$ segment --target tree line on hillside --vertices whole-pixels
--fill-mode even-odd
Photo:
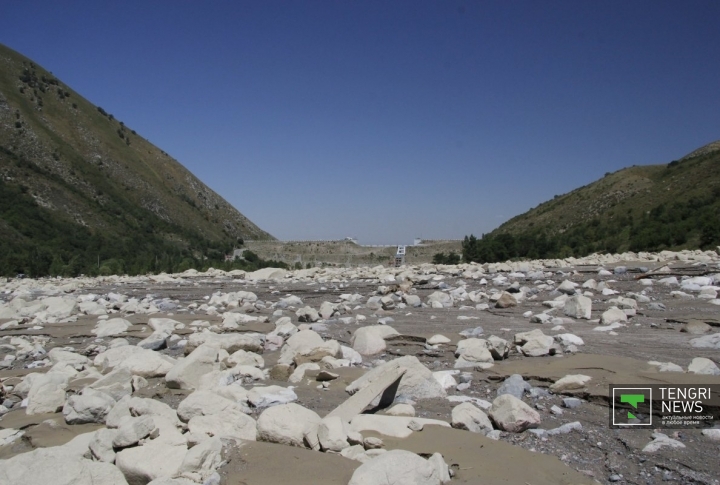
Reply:
[[[635,215],[630,211],[624,214],[603,218],[595,218],[587,222],[575,225],[560,233],[551,234],[542,229],[527,229],[518,233],[493,232],[477,238],[473,235],[465,236],[462,245],[462,259],[466,262],[498,262],[515,259],[546,259],[584,256],[597,252],[614,253],[626,251],[658,251],[691,247],[705,249],[714,248],[720,244],[720,188],[716,188],[709,194],[681,202],[665,203],[641,215]]]
[[[9,276],[24,274],[32,277],[127,274],[132,275],[165,272],[181,272],[191,268],[202,271],[212,267],[225,270],[242,269],[251,271],[265,267],[288,267],[284,263],[260,258],[252,252],[245,251],[243,260],[225,261],[225,255],[233,250],[236,241],[209,241],[196,234],[166,222],[146,219],[144,223],[131,227],[128,223],[105,231],[93,230],[38,205],[24,186],[8,184],[0,180],[0,247],[0,275]]]

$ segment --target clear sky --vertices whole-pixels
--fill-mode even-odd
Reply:
[[[469,233],[481,234],[546,200],[586,184],[625,166],[669,162],[720,137],[720,1],[707,1],[423,1],[179,1],[41,1],[0,1],[0,41],[44,66],[71,87],[170,154],[262,228],[281,239],[335,239],[351,235],[366,243],[411,243],[413,238],[460,238]]]

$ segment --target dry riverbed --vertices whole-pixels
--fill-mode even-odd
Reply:
[[[706,429],[609,429],[609,384],[685,384],[720,385],[720,271],[714,251],[588,257],[582,260],[561,260],[485,265],[383,267],[287,271],[268,268],[255,273],[210,271],[154,276],[0,281],[0,483],[235,484],[528,484],[657,483],[720,484],[720,422],[709,423]]]

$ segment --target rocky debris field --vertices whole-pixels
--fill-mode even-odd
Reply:
[[[609,429],[608,383],[683,383],[720,384],[720,257],[713,251],[686,251],[593,256],[578,259],[480,264],[286,270],[268,268],[251,273],[216,271],[136,277],[0,280],[0,484],[124,484],[137,485],[246,484],[479,484],[560,485],[603,483],[652,484],[659,483],[720,484],[720,422],[707,429],[673,430]]]

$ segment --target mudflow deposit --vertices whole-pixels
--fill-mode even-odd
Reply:
[[[720,484],[720,429],[663,430],[609,429],[608,383],[681,383],[720,384],[720,298],[720,258],[713,250],[621,255],[511,263],[329,269],[187,272],[173,275],[0,281],[0,413],[0,484],[71,484],[75,485],[308,484],[392,485],[410,484],[547,485],[610,483],[647,484],[665,483]]]

